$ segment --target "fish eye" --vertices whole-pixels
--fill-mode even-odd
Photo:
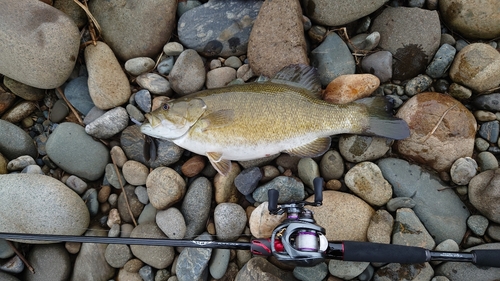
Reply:
[[[165,110],[169,110],[170,107],[169,104],[166,103],[162,105],[162,109]]]

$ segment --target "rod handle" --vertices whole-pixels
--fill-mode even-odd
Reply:
[[[494,267],[500,267],[500,250],[472,250],[471,253],[475,256],[475,260],[474,264],[481,266]]]
[[[317,205],[321,205],[323,200],[323,193],[322,195],[323,187],[323,178],[319,177],[315,177],[313,181],[314,191],[314,201]]]
[[[401,263],[405,264],[420,263],[427,262],[428,250],[418,247],[388,244],[364,242],[346,241],[343,244],[343,261],[375,262],[384,263]]]

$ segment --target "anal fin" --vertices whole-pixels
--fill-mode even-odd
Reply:
[[[293,156],[297,156],[302,158],[309,157],[315,157],[319,156],[323,154],[330,148],[331,142],[331,138],[329,137],[322,137],[324,138],[319,138],[309,143],[305,144],[301,146],[290,149],[283,151]]]
[[[225,176],[230,172],[231,168],[231,161],[226,159],[222,159],[222,153],[212,152],[207,152],[206,155],[212,165],[218,172],[224,176]]]

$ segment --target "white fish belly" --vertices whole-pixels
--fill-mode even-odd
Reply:
[[[211,152],[222,153],[222,158],[227,160],[242,161],[252,160],[267,157],[285,151],[285,150],[301,146],[310,142],[317,138],[317,136],[304,136],[272,143],[264,143],[256,145],[245,145],[240,143],[230,144],[222,144],[199,140],[187,137],[188,134],[178,139],[173,140],[174,143],[185,149],[200,155],[206,155],[207,152]]]

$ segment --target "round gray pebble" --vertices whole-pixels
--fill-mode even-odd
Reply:
[[[175,58],[172,56],[167,56],[166,58],[161,61],[160,62],[157,67],[157,71],[161,74],[163,75],[167,75],[170,74],[175,62]]]
[[[146,89],[153,94],[160,95],[169,96],[173,93],[172,92],[169,81],[163,77],[157,74],[153,73],[146,73],[139,76],[138,76],[136,80],[138,84],[142,87]]]
[[[87,183],[78,177],[74,175],[72,175],[68,177],[65,184],[77,193],[81,195],[82,194],[85,192],[88,186]]]
[[[467,185],[469,182],[477,173],[478,166],[475,160],[469,157],[463,157],[465,158],[460,158],[455,161],[451,167],[450,171],[450,175],[453,182],[458,185]]]
[[[477,163],[481,171],[483,171],[497,169],[499,166],[498,160],[496,158],[492,153],[485,151],[478,153],[477,159]]]
[[[245,227],[247,222],[247,218],[245,210],[239,205],[234,203],[221,203],[216,206],[214,213],[214,219],[215,227],[217,238],[223,241],[234,241],[239,238],[243,231]]]
[[[408,82],[405,87],[405,93],[409,96],[413,96],[424,91],[429,88],[432,83],[432,78],[426,75],[418,75],[418,76],[414,78],[409,81]]]
[[[183,45],[177,42],[168,42],[163,48],[163,52],[168,56],[179,56],[184,50],[184,49]]]
[[[7,165],[7,170],[12,171],[22,170],[23,169],[30,165],[35,165],[36,163],[32,156],[27,155],[23,155],[9,161]]]
[[[69,108],[64,100],[57,100],[54,104],[50,113],[50,121],[55,122],[53,123],[58,123],[64,120],[64,119],[69,113]]]
[[[186,231],[186,224],[183,215],[176,207],[172,207],[165,210],[158,211],[156,214],[156,223],[161,230],[166,234],[168,238],[173,239],[181,239],[185,237]]]
[[[155,64],[154,60],[148,57],[136,57],[138,58],[133,58],[126,61],[125,64],[125,70],[132,75],[137,76],[150,71],[154,68]]]
[[[146,205],[147,204],[149,203],[149,197],[148,199],[147,189],[143,186],[137,186],[134,191],[138,199],[141,203]]]
[[[293,269],[293,275],[298,279],[304,281],[320,281],[325,279],[325,278],[328,274],[328,267],[326,263],[322,262],[312,267],[302,267],[298,266]]]
[[[445,43],[439,48],[430,64],[428,66],[426,70],[426,74],[433,78],[439,78],[443,77],[453,61],[456,53],[456,49],[450,45]]]
[[[142,111],[147,113],[151,111],[152,104],[152,100],[151,95],[149,91],[145,89],[143,89],[135,93],[134,98],[134,99],[137,104],[137,105]]]
[[[380,51],[370,55],[366,57],[362,60],[361,65],[362,69],[367,73],[371,73],[379,78],[380,82],[385,82],[389,81],[392,77],[392,54],[388,51]]]
[[[334,179],[340,179],[344,172],[344,165],[343,160],[339,152],[334,150],[330,150],[324,154],[320,162],[319,167],[321,174],[325,181],[328,181]]]
[[[115,268],[120,268],[124,266],[126,262],[132,258],[132,254],[130,249],[128,245],[122,244],[109,244],[106,249],[105,254],[105,258],[108,264]]]
[[[213,278],[218,279],[222,278],[226,272],[230,259],[230,250],[228,249],[214,249],[212,253],[212,256],[209,263],[209,270],[210,274]]]
[[[483,216],[479,215],[472,215],[467,219],[467,223],[468,227],[472,230],[473,233],[479,236],[483,236],[485,233],[487,229],[489,222],[487,218]]]
[[[224,63],[225,66],[231,67],[235,69],[238,69],[242,64],[241,60],[237,57],[235,56],[231,56],[227,58]]]

